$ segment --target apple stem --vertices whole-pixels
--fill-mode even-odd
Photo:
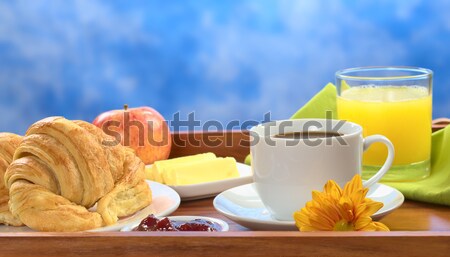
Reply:
[[[124,109],[126,112],[128,108],[128,104],[124,104]]]

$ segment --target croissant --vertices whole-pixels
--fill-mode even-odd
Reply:
[[[12,161],[14,152],[22,140],[22,137],[18,135],[10,133],[0,133],[0,224],[5,224],[15,226],[19,226],[24,225],[17,216],[15,216],[10,212],[8,204],[9,198],[9,191],[5,186],[4,175],[8,166],[9,166]]]
[[[80,231],[92,229],[116,223],[119,217],[130,215],[150,204],[152,199],[151,191],[144,179],[144,164],[135,154],[132,149],[119,145],[107,145],[113,140],[100,129],[89,123],[82,121],[70,121],[61,117],[50,117],[37,122],[30,127],[14,154],[13,161],[8,168],[4,178],[10,197],[9,206],[12,214],[17,216],[24,224],[33,229],[43,231]],[[88,210],[97,204],[95,210]]]

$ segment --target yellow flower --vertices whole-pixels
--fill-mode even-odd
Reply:
[[[346,184],[343,191],[335,181],[329,180],[324,187],[323,192],[315,191],[312,192],[312,200],[306,203],[305,207],[294,213],[294,217],[296,224],[300,231],[389,231],[388,227],[381,223],[372,221],[371,216],[383,207],[383,203],[374,201],[366,197],[368,189],[363,187],[360,175],[355,175],[351,181]]]

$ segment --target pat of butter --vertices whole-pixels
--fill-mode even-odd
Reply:
[[[165,182],[162,175],[165,170],[170,167],[181,163],[187,163],[202,160],[215,159],[216,157],[215,153],[207,152],[209,153],[205,153],[188,156],[180,157],[167,160],[156,161],[151,167],[146,166],[146,179],[149,179],[155,181],[159,183],[165,183]]]
[[[239,177],[239,173],[237,169],[236,160],[231,157],[227,157],[223,158],[204,159],[188,162],[179,163],[169,166],[164,167],[164,171],[162,173],[164,183],[170,185],[185,185],[209,182],[231,178]]]

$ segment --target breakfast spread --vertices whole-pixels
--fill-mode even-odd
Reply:
[[[218,219],[195,216],[173,216],[169,218],[156,218],[169,213],[161,214],[159,207],[167,205],[167,198],[159,198],[160,192],[157,188],[163,186],[172,190],[183,191],[186,199],[192,200],[201,197],[210,197],[229,188],[233,179],[246,177],[241,165],[233,157],[219,157],[211,152],[169,159],[172,137],[162,116],[151,108],[135,108],[128,110],[126,106],[124,110],[108,112],[97,117],[93,124],[82,121],[71,121],[61,117],[50,117],[39,121],[29,127],[24,137],[9,133],[0,133],[0,224],[12,226],[25,226],[38,231],[81,231],[103,229],[130,231],[228,231],[228,224]],[[254,188],[262,201],[268,194],[274,201],[263,201],[269,212],[278,220],[290,222],[294,211],[290,210],[292,205],[296,208],[305,204],[290,204],[286,208],[279,204],[290,201],[277,201],[271,183],[279,183],[283,177],[286,181],[278,191],[287,190],[291,192],[292,176],[302,172],[290,173],[289,166],[304,167],[313,161],[310,157],[290,157],[288,149],[283,149],[279,158],[266,158],[281,148],[257,148],[251,144],[252,155],[265,151],[259,158],[254,158],[253,165],[255,185],[265,179],[271,180]],[[330,141],[341,137],[343,133],[332,131],[295,131],[275,133],[272,139],[279,141],[321,139]],[[269,176],[274,159],[281,160],[282,165],[277,166],[277,174],[285,174],[275,180]],[[230,208],[229,202],[221,201],[222,193],[214,201],[214,206],[218,211]],[[357,173],[359,166],[341,166],[344,181],[349,174]],[[303,201],[303,196],[312,189],[306,188],[304,193],[293,193],[292,201]],[[361,149],[365,143],[359,139],[345,150]],[[180,196],[174,191],[179,201],[167,209],[170,214],[179,206]],[[391,153],[389,141],[372,135],[372,140],[386,143]],[[361,129],[353,133],[350,128],[344,127],[345,131],[360,138]],[[367,188],[378,180],[371,180],[360,184]],[[339,146],[332,146],[337,149],[341,158],[344,152]],[[136,226],[134,222],[153,212]],[[225,191],[227,195],[238,196],[235,191]],[[198,196],[184,192],[188,190],[199,192]],[[333,166],[325,171],[336,171],[339,167]],[[305,144],[303,152],[313,151]],[[392,156],[388,156],[387,169],[391,163]],[[243,202],[245,197],[237,197],[238,202]],[[126,221],[135,214],[135,221]],[[324,178],[333,177],[329,174],[323,174]],[[154,189],[154,200],[149,185]],[[254,198],[249,207],[254,208]],[[359,125],[353,124],[351,128],[356,129]],[[162,145],[154,144],[170,140]],[[301,165],[290,165],[301,161]],[[320,124],[319,120],[313,120],[316,124]],[[272,206],[282,206],[280,210]],[[315,170],[313,164],[309,170]],[[241,187],[235,187],[240,193]]]
[[[220,225],[212,221],[207,220],[203,219],[196,219],[189,221],[182,221],[172,220],[166,217],[167,218],[158,219],[153,215],[149,215],[147,218],[143,219],[139,225],[133,231],[207,231],[211,232],[216,231],[221,231]]]
[[[150,167],[146,168],[146,178],[157,182],[175,186],[211,182],[231,178],[239,177],[239,173],[236,164],[236,160],[231,157],[218,157],[213,153],[204,153],[195,155],[176,158],[168,160],[157,161]]]
[[[11,144],[7,147],[2,147],[0,172],[4,177],[6,190],[0,190],[2,202],[9,191],[9,209],[13,217],[32,229],[42,231],[83,231],[113,224],[121,217],[130,215],[149,205],[152,200],[151,191],[144,179],[144,163],[137,157],[132,149],[119,145],[109,146],[104,144],[105,140],[110,140],[109,136],[92,124],[82,121],[71,121],[61,117],[50,117],[37,122],[30,127],[19,144],[20,138],[10,139]],[[12,225],[21,225],[10,221],[2,212],[0,223],[6,223]],[[4,145],[4,134],[0,138],[0,144]],[[3,168],[12,160],[5,173]],[[12,148],[16,148],[11,159]]]

